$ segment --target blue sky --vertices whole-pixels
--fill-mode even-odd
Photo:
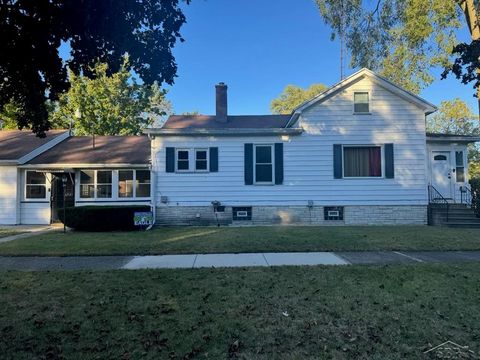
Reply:
[[[223,80],[229,87],[229,114],[270,114],[269,105],[271,100],[280,94],[283,88],[289,83],[305,87],[313,83],[323,83],[330,86],[340,80],[339,61],[339,43],[330,41],[330,29],[324,25],[314,1],[306,0],[193,0],[191,4],[184,7],[187,20],[181,31],[186,41],[176,45],[174,52],[178,66],[178,71],[174,86],[169,89],[168,97],[177,113],[195,110],[206,114],[214,114],[214,85]],[[470,85],[463,85],[453,77],[440,81],[439,77],[430,87],[422,92],[421,96],[437,105],[443,100],[459,97],[468,102],[475,111],[476,102]],[[356,71],[346,66],[346,74]],[[461,34],[466,38],[467,34],[466,30]]]

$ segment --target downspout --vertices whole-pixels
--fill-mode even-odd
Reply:
[[[156,173],[153,169],[152,163],[153,165],[154,156],[152,142],[155,138],[156,137],[149,134],[148,134],[151,144],[150,149],[151,147],[151,154],[149,168],[151,175],[151,181],[150,198],[151,196],[150,205],[153,217],[153,219],[152,226],[148,228],[150,228],[154,226],[156,221],[156,190],[155,192],[156,184]]]

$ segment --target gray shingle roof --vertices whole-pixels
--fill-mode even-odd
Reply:
[[[165,123],[162,129],[259,129],[280,128],[284,128],[291,116],[289,115],[239,115],[227,116],[227,123],[222,123],[216,120],[216,116],[212,115],[171,115]]]
[[[92,136],[75,136],[69,138],[28,162],[28,164],[114,164],[150,164],[150,139],[146,136],[95,136],[95,148],[92,147]]]
[[[39,147],[47,143],[56,137],[66,132],[66,130],[51,130],[47,132],[45,138],[38,138],[35,134],[28,130],[0,130],[0,161],[17,160],[30,153]]]

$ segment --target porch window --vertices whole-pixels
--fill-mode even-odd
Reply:
[[[99,171],[101,170],[97,171],[97,184],[96,186],[97,198],[111,198],[112,196],[112,171]]]
[[[369,112],[369,93],[367,92],[355,92],[354,95],[354,113],[364,113],[368,114]]]
[[[26,171],[26,186],[25,197],[28,199],[46,199],[46,177],[44,173],[37,172],[33,171]]]
[[[457,151],[455,152],[456,164],[456,182],[465,182],[465,175],[464,160],[464,156],[463,151]]]
[[[381,146],[346,146],[343,148],[344,152],[344,177],[382,177],[382,163]]]
[[[150,197],[150,171],[148,170],[137,170],[136,173],[136,181],[135,196],[138,197]]]
[[[122,198],[130,198],[134,196],[133,192],[134,172],[133,170],[120,170],[118,174],[118,196]]]
[[[83,198],[94,198],[95,196],[95,171],[93,170],[86,170],[80,172],[80,197]]]
[[[273,168],[272,145],[255,145],[255,179],[255,183],[260,184],[269,184],[273,183]]]

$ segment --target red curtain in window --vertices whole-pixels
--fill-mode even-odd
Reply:
[[[382,176],[381,175],[381,148],[377,147],[372,147],[368,149],[369,151],[369,176],[376,177]]]

